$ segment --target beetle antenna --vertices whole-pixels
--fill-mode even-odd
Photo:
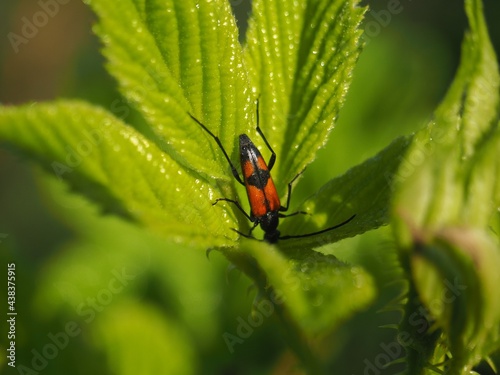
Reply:
[[[284,240],[297,238],[301,238],[313,236],[321,234],[341,227],[353,220],[356,215],[357,214],[354,214],[348,219],[332,227],[327,228],[319,231],[300,235],[290,235],[279,237],[279,240]]]

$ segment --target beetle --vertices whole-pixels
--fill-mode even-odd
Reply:
[[[221,201],[226,201],[235,205],[253,224],[248,234],[243,233],[233,228],[230,228],[244,237],[256,239],[252,236],[252,232],[259,224],[264,233],[264,241],[275,243],[279,240],[308,237],[321,234],[338,228],[350,222],[356,215],[352,216],[346,220],[334,226],[318,231],[306,234],[282,236],[278,229],[279,219],[305,213],[307,212],[301,211],[285,214],[289,207],[293,183],[304,171],[299,172],[288,184],[288,190],[286,206],[282,206],[274,182],[270,173],[276,161],[276,154],[267,140],[259,125],[259,112],[257,103],[257,124],[255,128],[272,154],[267,164],[258,149],[246,134],[239,135],[239,153],[242,173],[243,177],[241,177],[218,137],[196,118],[189,113],[190,117],[204,129],[206,133],[212,137],[223,153],[231,168],[233,176],[241,185],[245,186],[250,206],[250,215],[245,211],[238,201],[228,198],[217,198],[213,205]]]

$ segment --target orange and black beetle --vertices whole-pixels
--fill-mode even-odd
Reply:
[[[219,138],[215,135],[203,124],[192,115],[189,116],[202,127],[215,141],[222,151],[230,166],[235,179],[241,184],[245,186],[251,210],[250,215],[242,208],[238,201],[228,198],[218,198],[213,204],[222,201],[232,202],[250,221],[254,223],[248,234],[232,229],[246,238],[254,238],[251,233],[259,224],[264,233],[264,240],[270,243],[275,243],[279,240],[283,240],[313,236],[341,227],[351,221],[355,215],[341,223],[323,230],[306,234],[281,236],[278,227],[280,218],[306,213],[301,210],[290,214],[283,214],[288,210],[291,196],[292,184],[302,173],[297,174],[288,185],[287,206],[282,206],[270,172],[276,160],[276,155],[263,133],[258,124],[258,104],[257,106],[257,125],[256,129],[271,152],[271,156],[267,165],[257,148],[246,134],[240,134],[239,139],[239,150],[241,167],[243,179],[239,174],[224,148]]]

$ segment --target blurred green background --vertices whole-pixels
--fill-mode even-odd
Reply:
[[[160,239],[113,217],[102,215],[96,206],[70,192],[63,183],[33,167],[4,147],[0,147],[0,273],[5,281],[7,263],[16,262],[17,292],[17,364],[49,374],[141,374],[154,373],[179,374],[296,374],[295,361],[288,349],[275,315],[267,318],[242,342],[229,349],[224,340],[224,333],[236,334],[242,319],[247,321],[256,291],[247,291],[252,282],[237,271],[218,253],[212,252],[208,261],[204,249],[186,248]],[[387,0],[365,2],[371,6],[364,25],[366,46],[358,64],[347,101],[327,146],[319,152],[317,160],[310,166],[294,192],[294,201],[298,202],[329,180],[376,153],[398,135],[408,134],[424,125],[444,94],[458,65],[461,43],[466,24],[462,1],[448,2],[400,0],[399,13],[389,13]],[[21,35],[26,19],[30,20],[43,9],[39,0],[1,0],[0,5],[0,101],[3,105],[15,105],[32,101],[45,101],[60,97],[80,98],[102,106],[138,128],[142,121],[116,90],[115,82],[106,73],[98,41],[91,31],[96,18],[81,1],[70,0],[48,17],[48,21],[22,43],[13,47],[8,33]],[[327,250],[343,260],[362,265],[372,272],[380,288],[377,302],[366,311],[361,312],[337,330],[335,343],[335,374],[363,374],[381,351],[381,344],[393,341],[394,332],[379,326],[397,322],[399,314],[378,312],[401,291],[401,285],[390,283],[399,275],[389,229],[381,229],[336,244]],[[500,2],[485,0],[485,12],[496,52],[500,50]],[[232,4],[243,34],[251,5],[248,0],[232,0]],[[10,373],[5,357],[0,356],[0,373]],[[0,336],[1,349],[5,350],[6,336],[3,327]],[[380,373],[396,373],[402,367],[394,366]],[[55,353],[51,352],[54,340],[60,344]],[[3,297],[6,283],[0,282]],[[489,374],[486,367],[479,372]]]

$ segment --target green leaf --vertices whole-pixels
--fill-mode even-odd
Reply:
[[[436,112],[436,123],[442,122],[447,125],[433,126],[434,131],[441,133],[443,129],[452,142],[458,137],[462,157],[469,158],[481,147],[483,142],[497,125],[498,119],[499,90],[500,78],[497,59],[489,37],[483,14],[482,4],[481,0],[466,0],[465,4],[470,30],[465,37],[462,48],[462,57],[459,69],[454,81],[441,105]]]
[[[351,74],[361,50],[359,25],[365,9],[357,7],[358,2],[354,0],[324,0],[304,2],[289,0],[272,1],[256,0],[253,4],[253,12],[250,20],[245,51],[245,61],[250,70],[251,83],[260,95],[260,123],[274,150],[279,156],[274,172],[278,185],[278,190],[283,191],[286,184],[300,171],[313,161],[317,150],[325,144],[343,102],[351,80]]]
[[[413,348],[417,353],[410,351],[409,358],[427,357],[431,363],[413,362],[412,373],[419,373],[424,366],[437,364],[448,358],[446,367],[451,373],[464,374],[498,347],[500,324],[500,306],[493,290],[500,280],[497,271],[500,264],[497,235],[490,231],[489,224],[500,206],[500,178],[500,130],[498,121],[500,104],[500,77],[496,58],[486,29],[481,2],[477,0],[468,0],[466,6],[470,29],[464,40],[461,63],[454,81],[431,123],[414,136],[399,171],[393,207],[395,214],[394,226],[403,262],[411,276],[411,288],[430,314],[428,320],[434,325],[414,340],[428,345]],[[414,312],[409,305],[402,323],[403,329]],[[449,286],[455,283],[462,285],[462,289],[450,297],[450,290],[457,289]]]
[[[272,285],[272,289],[270,293],[274,293],[276,305],[284,303],[293,318],[299,325],[302,331],[311,336],[328,333],[341,321],[352,315],[354,311],[359,310],[367,305],[375,295],[373,281],[369,275],[361,268],[344,264],[331,255],[326,255],[312,251],[304,251],[296,258],[288,258],[271,246],[260,246],[253,242],[246,242],[245,248],[256,260],[267,276],[268,288]]]
[[[498,298],[493,297],[500,282],[498,267],[500,263],[500,254],[497,246],[487,234],[482,231],[461,227],[446,228],[434,234],[433,238],[424,246],[417,246],[411,260],[412,271],[416,286],[422,301],[436,321],[434,324],[442,329],[449,338],[450,350],[453,356],[450,366],[456,370],[464,368],[471,368],[478,360],[497,348],[500,337],[500,304]]]
[[[491,202],[492,192],[496,191],[499,184],[497,174],[491,173],[492,177],[483,179],[484,174],[478,176],[476,169],[482,163],[488,163],[493,173],[498,168],[491,164],[499,159],[494,154],[497,149],[498,117],[500,77],[495,55],[488,37],[482,13],[482,7],[480,1],[467,1],[466,7],[470,22],[470,31],[464,40],[462,60],[456,77],[445,98],[435,114],[435,119],[415,136],[411,147],[406,155],[401,171],[403,182],[395,202],[404,202],[405,207],[395,209],[411,213],[417,224],[432,224],[455,223],[459,218],[473,225],[483,226],[491,214],[500,203],[498,193],[493,194],[495,201]],[[465,199],[469,201],[468,210],[475,206],[484,214],[470,216],[461,204]],[[490,158],[487,162],[480,154],[489,153]]]
[[[484,228],[500,203],[498,189],[499,184],[498,177],[498,116],[500,77],[494,53],[486,31],[480,1],[467,1],[467,8],[471,29],[464,41],[462,61],[454,82],[442,103],[436,112],[434,121],[415,135],[399,172],[399,183],[395,201],[395,209],[398,215],[409,219],[418,226],[438,226],[463,222],[475,227]],[[403,229],[400,234],[403,241],[411,242],[411,234],[405,238]]]
[[[373,157],[324,185],[319,191],[304,201],[297,209],[312,213],[312,215],[299,215],[283,220],[282,231],[283,235],[298,235],[318,231],[335,225],[347,219],[355,214],[355,218],[346,225],[332,231],[310,237],[281,242],[280,246],[288,252],[300,251],[305,247],[318,247],[327,243],[335,242],[347,237],[351,237],[389,223],[389,212],[393,191],[399,178],[397,174],[401,161],[401,157],[410,145],[410,140],[404,136],[393,141],[390,145]]]
[[[488,139],[483,142],[483,146],[477,150],[470,162],[469,183],[466,188],[466,200],[461,213],[462,220],[466,222],[473,223],[481,227],[487,227],[492,217],[495,213],[495,208],[500,206],[500,167],[499,155],[500,145],[500,123],[497,123],[495,133],[488,135]]]
[[[0,114],[0,138],[14,145],[16,149],[38,161],[45,169],[68,182],[76,189],[99,203],[106,209],[134,220],[165,236],[175,239],[208,246],[216,244],[227,244],[227,221],[219,210],[212,207],[209,197],[213,193],[207,185],[199,183],[196,178],[159,150],[157,146],[104,110],[79,102],[62,101],[51,104],[30,105],[14,108],[3,108]]]
[[[153,0],[135,1],[127,0],[117,3],[105,0],[88,0],[87,2],[99,16],[99,24],[96,31],[105,44],[103,52],[107,59],[109,72],[118,80],[120,91],[142,114],[147,121],[152,132],[150,136],[160,149],[184,166],[195,169],[205,175],[229,181],[231,176],[227,171],[227,164],[219,150],[196,123],[188,115],[189,111],[220,137],[230,156],[233,149],[237,132],[249,125],[250,101],[250,93],[242,60],[236,25],[228,2],[219,0],[200,4],[194,0],[178,1],[161,1]]]

